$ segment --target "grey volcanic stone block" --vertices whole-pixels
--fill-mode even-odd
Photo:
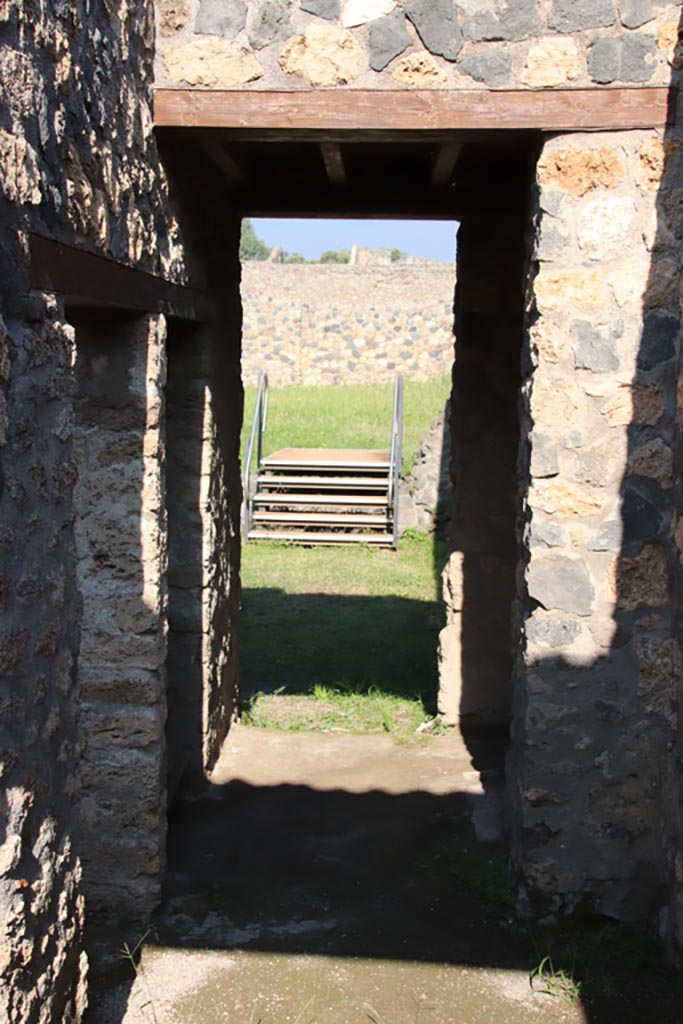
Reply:
[[[678,318],[653,314],[646,317],[637,362],[638,368],[642,370],[649,370],[673,357],[676,349],[676,343],[680,330],[680,324]]]
[[[586,369],[596,372],[609,372],[619,370],[619,360],[615,342],[623,333],[623,324],[619,322],[612,328],[597,328],[587,321],[575,321],[571,327],[571,335],[573,340],[574,360],[575,367],[579,369]]]
[[[527,624],[526,630],[528,639],[534,643],[543,644],[552,648],[557,648],[571,644],[581,634],[581,624],[574,620],[556,619],[541,619],[531,618]]]
[[[654,19],[656,13],[654,7],[652,0],[621,0],[620,11],[620,19],[623,26],[630,29],[638,28],[644,24]]]
[[[476,14],[463,25],[464,37],[475,42],[500,40],[515,41],[542,34],[542,26],[537,3],[533,3],[528,0],[508,0],[506,7],[499,12],[487,11]]]
[[[534,519],[531,524],[530,533],[530,542],[531,546],[552,548],[565,546],[569,541],[569,535],[567,530],[559,524],[544,520],[538,520]]]
[[[415,27],[425,47],[433,53],[452,61],[456,59],[463,45],[463,36],[454,4],[448,0],[418,0],[406,10],[406,14]]]
[[[300,5],[302,10],[328,20],[335,20],[339,18],[340,14],[340,0],[301,0]]]
[[[548,218],[544,218],[541,227],[540,235],[537,242],[536,249],[536,256],[541,261],[552,261],[562,257],[565,252],[568,241],[568,237],[553,223]]]
[[[537,478],[555,477],[559,472],[557,445],[546,435],[534,431],[531,437],[531,464],[530,469],[532,477]]]
[[[608,84],[614,81],[619,77],[620,65],[620,48],[617,40],[606,37],[597,37],[589,48],[588,59],[588,69],[591,79],[595,82],[601,84]]]
[[[624,491],[621,510],[623,526],[623,543],[641,542],[656,537],[661,531],[664,521],[664,517],[657,507],[643,495],[634,489],[629,487]]]
[[[233,38],[246,26],[247,8],[245,0],[201,0],[195,23],[195,32],[205,34],[217,35],[228,38]]]
[[[622,42],[620,80],[626,82],[648,82],[654,73],[656,42],[655,37],[644,33],[625,35]]]
[[[490,53],[492,54],[481,53],[473,54],[461,61],[459,65],[460,70],[477,81],[482,82],[490,87],[498,87],[508,85],[511,69],[511,54],[503,52]]]
[[[594,609],[595,591],[587,567],[582,561],[559,555],[551,555],[532,559],[528,575],[528,586],[529,596],[537,601],[546,609],[555,609],[582,616],[589,616]]]
[[[620,518],[613,518],[604,522],[593,536],[588,542],[587,546],[590,551],[619,551],[622,541],[622,523]]]
[[[616,14],[613,0],[554,0],[548,18],[548,27],[563,33],[572,33],[594,28],[610,26],[614,24],[616,19]]]
[[[393,15],[377,19],[370,24],[370,67],[376,71],[381,71],[411,43],[411,38],[407,30],[404,17],[400,12]]]
[[[283,41],[291,35],[291,27],[288,3],[284,0],[250,0],[249,9],[246,22],[247,36],[252,47],[257,50],[277,41]]]

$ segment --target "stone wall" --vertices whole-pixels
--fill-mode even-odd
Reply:
[[[0,1002],[10,1022],[71,1021],[80,1018],[84,1001],[85,961],[81,955],[83,914],[76,823],[79,803],[78,662],[81,613],[76,573],[73,490],[78,471],[73,440],[76,348],[61,299],[30,290],[28,276],[28,231],[33,231],[178,278],[182,271],[178,233],[167,210],[167,192],[156,154],[150,103],[153,15],[150,5],[124,0],[115,9],[99,4],[8,1],[0,4],[0,474],[1,570],[0,686],[3,706],[0,853]]]
[[[398,0],[300,0],[159,0],[157,82],[161,85],[219,88],[292,89],[346,87],[369,89],[434,88],[442,89],[583,87],[633,83],[668,84],[671,60],[679,61],[677,5],[656,0],[507,0],[505,4],[487,0],[417,0],[405,3]]]
[[[77,1020],[85,1000],[85,961],[80,957],[84,901],[79,891],[80,873],[74,842],[78,757],[76,671],[79,611],[74,575],[75,558],[71,495],[75,473],[71,444],[72,418],[71,404],[73,337],[58,303],[43,299],[35,302],[28,322],[6,313],[0,320],[0,373],[3,385],[1,432],[0,541],[2,568],[0,575],[0,692],[2,696],[2,790],[0,796],[0,920],[2,955],[0,962],[0,1000],[9,1021]]]
[[[514,808],[514,858],[534,904],[556,913],[587,902],[616,917],[657,921],[664,936],[672,930],[665,892],[672,889],[678,837],[672,836],[672,751],[676,750],[682,669],[676,621],[681,572],[680,529],[675,513],[674,472],[675,429],[680,413],[676,389],[680,344],[679,271],[681,258],[680,141],[674,134],[664,139],[654,131],[571,136],[547,141],[538,164],[533,284],[530,299],[523,393],[523,444],[520,468],[520,548],[527,562],[518,570],[519,616],[527,640],[518,661],[510,774]]]
[[[427,261],[407,266],[290,265],[274,263],[246,262],[243,267],[242,294],[244,313],[242,372],[245,383],[255,385],[260,370],[267,370],[271,385],[321,384],[385,382],[399,371],[417,380],[433,379],[448,371],[452,363],[454,267]]]

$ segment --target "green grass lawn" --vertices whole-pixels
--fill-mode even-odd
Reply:
[[[438,632],[444,622],[438,584],[442,555],[440,543],[429,535],[413,533],[402,538],[397,551],[362,546],[305,548],[278,542],[254,542],[244,546],[242,558],[243,605],[241,643],[241,690],[244,716],[251,724],[269,728],[388,732],[399,738],[413,735],[417,726],[435,711],[437,680],[436,653]],[[393,384],[336,386],[271,388],[264,454],[286,447],[338,447],[389,448],[393,391]],[[405,382],[404,409],[404,473],[409,470],[422,437],[448,397],[451,379],[445,376],[433,382]],[[246,390],[242,451],[250,432],[256,388]]]
[[[241,689],[248,722],[264,727],[410,734],[425,717],[434,713],[437,683],[436,654],[438,632],[443,624],[443,611],[435,580],[442,560],[441,544],[428,534],[413,533],[403,537],[398,551],[357,546],[305,548],[274,542],[248,543],[243,550],[243,601],[241,647]]]
[[[393,398],[393,383],[369,385],[287,387],[270,389],[267,425],[264,443],[264,455],[285,447],[338,447],[384,449],[390,447],[390,440]],[[409,472],[420,442],[431,421],[442,408],[450,392],[451,383],[449,374],[436,380],[425,382],[405,380],[404,401],[403,473]],[[243,454],[251,429],[257,388],[245,388],[245,408],[241,450]]]

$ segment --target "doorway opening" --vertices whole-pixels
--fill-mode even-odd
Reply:
[[[244,309],[242,363],[246,391],[242,449],[245,502],[242,566],[241,700],[246,720],[261,726],[343,732],[384,732],[407,739],[436,714],[437,671],[436,640],[442,622],[439,574],[442,568],[449,476],[444,441],[453,347],[454,222],[280,219],[243,221],[241,301]],[[261,452],[250,450],[255,428]],[[289,252],[297,243],[305,252]]]
[[[224,202],[243,217],[378,217],[459,221],[454,310],[455,357],[449,418],[450,444],[440,466],[453,485],[452,514],[440,554],[432,559],[431,600],[443,598],[443,612],[428,608],[432,664],[438,656],[438,682],[429,707],[447,725],[458,724],[468,734],[508,730],[515,657],[513,618],[515,575],[518,560],[517,513],[517,460],[520,444],[517,414],[523,334],[531,180],[540,139],[537,133],[508,132],[443,134],[426,132],[319,135],[298,131],[270,134],[233,129],[202,133],[202,150],[212,181],[221,183]],[[170,649],[185,652],[175,661],[180,678],[191,679],[190,662],[201,676],[204,699],[202,753],[194,767],[212,768],[236,706],[238,649],[235,575],[237,526],[235,476],[239,471],[234,423],[240,400],[221,380],[211,337],[206,337],[205,370],[193,371],[197,339],[192,339],[185,362],[177,345],[169,344],[169,503],[177,508],[170,512],[170,609],[188,603],[187,587],[177,582],[188,567],[180,549],[193,532],[178,514],[174,488],[187,490],[187,464],[173,458],[185,445],[193,448],[205,493],[195,517],[195,552],[201,543],[202,582],[193,594],[196,635],[204,636],[202,653],[190,654],[183,611],[170,617]],[[306,388],[314,374],[340,378],[340,354],[355,377],[381,359],[389,376],[394,361],[367,343],[362,353],[351,337],[352,359],[342,349],[347,340],[334,311],[313,324],[310,301],[296,303],[291,282],[277,298],[266,281],[245,292],[250,267],[242,270],[244,326],[263,341],[264,365],[257,367],[249,347],[242,351],[249,400],[254,370],[273,367],[290,377],[289,386]],[[265,564],[258,585],[245,590],[243,616],[252,659],[242,658],[243,699],[250,703],[259,691],[280,689],[286,645],[300,652],[320,631],[307,629],[316,591],[305,591],[287,605],[304,629],[298,642],[292,622],[283,616],[280,638],[272,615],[261,607],[273,569]],[[336,632],[330,651],[331,668],[305,680],[308,688],[347,684],[344,660],[357,637],[358,627],[331,610]],[[229,307],[239,306],[239,267],[235,252],[226,260],[225,242],[214,236],[218,280]],[[351,268],[339,264],[309,268],[283,254],[284,247],[254,268],[255,275],[282,273],[290,279],[308,270],[341,272]],[[390,664],[392,640],[376,611],[361,599],[357,616],[374,631],[377,660]],[[223,370],[228,358],[234,382],[236,368],[235,334],[242,320],[242,311],[230,322],[231,345],[221,344]],[[249,606],[265,627],[258,639],[249,636]],[[273,649],[276,671],[267,672],[258,663],[266,650]],[[188,396],[193,375],[198,380],[204,408]],[[340,304],[340,288],[329,282],[331,311]],[[420,269],[408,264],[402,270],[413,285]],[[236,217],[230,243],[237,248],[238,221]],[[232,493],[225,485],[227,466],[233,475]],[[276,404],[272,401],[268,417],[277,424]],[[184,719],[174,712],[172,697],[168,721]],[[377,304],[387,306],[386,296],[375,291]],[[308,337],[300,321],[308,317]],[[224,466],[217,474],[211,460]],[[223,599],[231,610],[218,610]],[[411,633],[404,625],[395,634]],[[432,297],[425,282],[425,301]]]
[[[391,579],[388,594],[343,595],[334,568],[327,569],[327,595],[320,585],[322,560],[336,549],[292,549],[275,540],[242,554],[241,699],[251,726],[232,730],[203,767],[213,770],[206,800],[179,807],[170,834],[170,877],[178,883],[177,900],[193,895],[182,888],[209,876],[228,904],[239,899],[251,841],[236,838],[260,833],[269,853],[288,843],[278,806],[291,821],[307,822],[302,833],[312,859],[331,857],[343,875],[351,861],[373,863],[371,848],[386,841],[359,834],[360,848],[353,855],[343,850],[351,825],[332,816],[319,835],[315,792],[342,787],[359,799],[368,787],[399,795],[417,790],[437,798],[424,829],[436,828],[453,788],[418,772],[405,749],[391,750],[392,708],[385,705],[363,738],[384,746],[378,764],[394,764],[394,782],[368,770],[358,783],[355,756],[347,749],[341,775],[327,775],[322,766],[336,764],[330,741],[350,739],[338,726],[354,694],[348,665],[364,627],[375,640],[373,673],[382,674],[390,693],[398,675],[424,675],[425,655],[438,671],[429,682],[432,713],[440,711],[439,726],[458,723],[466,740],[461,768],[476,774],[477,829],[495,843],[502,838],[491,807],[503,801],[502,771],[515,659],[513,616],[515,570],[518,562],[516,465],[520,442],[517,414],[523,334],[530,194],[539,137],[502,133],[487,137],[378,139],[256,138],[243,131],[215,131],[204,148],[223,176],[236,210],[258,223],[259,215],[425,217],[460,221],[454,312],[455,357],[449,423],[451,440],[442,459],[453,485],[452,513],[437,556],[430,535],[429,600],[422,602],[428,645],[412,663],[401,642],[412,639],[401,579]],[[292,299],[292,285],[276,298],[264,275],[280,272],[292,279],[307,268],[281,257],[258,262],[252,307],[242,271],[243,317],[265,333],[270,361],[293,376],[288,388],[320,387],[304,378],[315,361],[286,340],[296,328],[301,345],[301,306]],[[279,907],[284,921],[266,924],[252,900],[241,903],[243,917],[265,948],[277,948],[275,935],[296,936],[294,907],[283,894],[292,885],[316,924],[314,944],[326,933],[321,892],[309,893],[293,881],[306,858],[295,843],[280,866],[259,867],[279,879],[271,906]],[[272,710],[273,692],[297,676],[305,681],[305,692],[289,694],[300,702],[280,720]],[[305,580],[296,593],[285,594],[286,560],[301,555],[307,565],[294,570]],[[317,702],[326,726],[311,739],[303,707]],[[233,255],[224,265],[224,287],[239,296],[239,279]],[[193,371],[187,362],[168,374],[181,395]],[[311,619],[324,608],[332,634],[321,656],[321,629]],[[471,816],[462,776],[451,759],[458,796],[453,800]],[[288,418],[284,403],[280,416],[272,392],[268,415],[271,431]],[[360,561],[344,571],[359,578],[368,570],[370,554],[359,547]],[[409,721],[410,738],[423,761],[424,750],[418,721]],[[214,833],[216,801],[222,802],[221,819],[229,833]],[[351,947],[364,945],[363,932],[350,924]],[[307,440],[287,436],[273,442],[276,450]],[[390,812],[378,827],[387,838],[394,828]],[[255,401],[255,380],[247,379],[247,410]],[[208,371],[204,396],[222,386]],[[207,860],[197,856],[198,835],[205,836]],[[210,447],[213,435],[205,423],[197,433]],[[313,649],[314,675],[300,667]],[[288,429],[298,424],[296,396]],[[230,871],[219,847],[240,867]],[[326,427],[332,419],[325,404],[320,417]],[[340,606],[349,597],[355,619]],[[341,305],[339,285],[329,305]],[[405,266],[406,276],[415,279],[419,269]],[[272,179],[273,160],[278,168],[277,188]],[[373,685],[369,671],[358,683]],[[449,743],[452,732],[432,738]],[[244,347],[243,367],[253,355]],[[191,853],[198,870],[187,868]],[[394,560],[395,551],[376,552]],[[355,429],[357,416],[344,417]]]

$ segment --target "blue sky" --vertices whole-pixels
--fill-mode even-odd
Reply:
[[[439,221],[308,219],[252,218],[257,235],[270,246],[280,245],[288,252],[299,252],[309,259],[317,258],[326,250],[350,249],[353,243],[373,248],[397,248],[410,255],[453,262],[455,253],[455,236],[458,225],[454,222]]]

